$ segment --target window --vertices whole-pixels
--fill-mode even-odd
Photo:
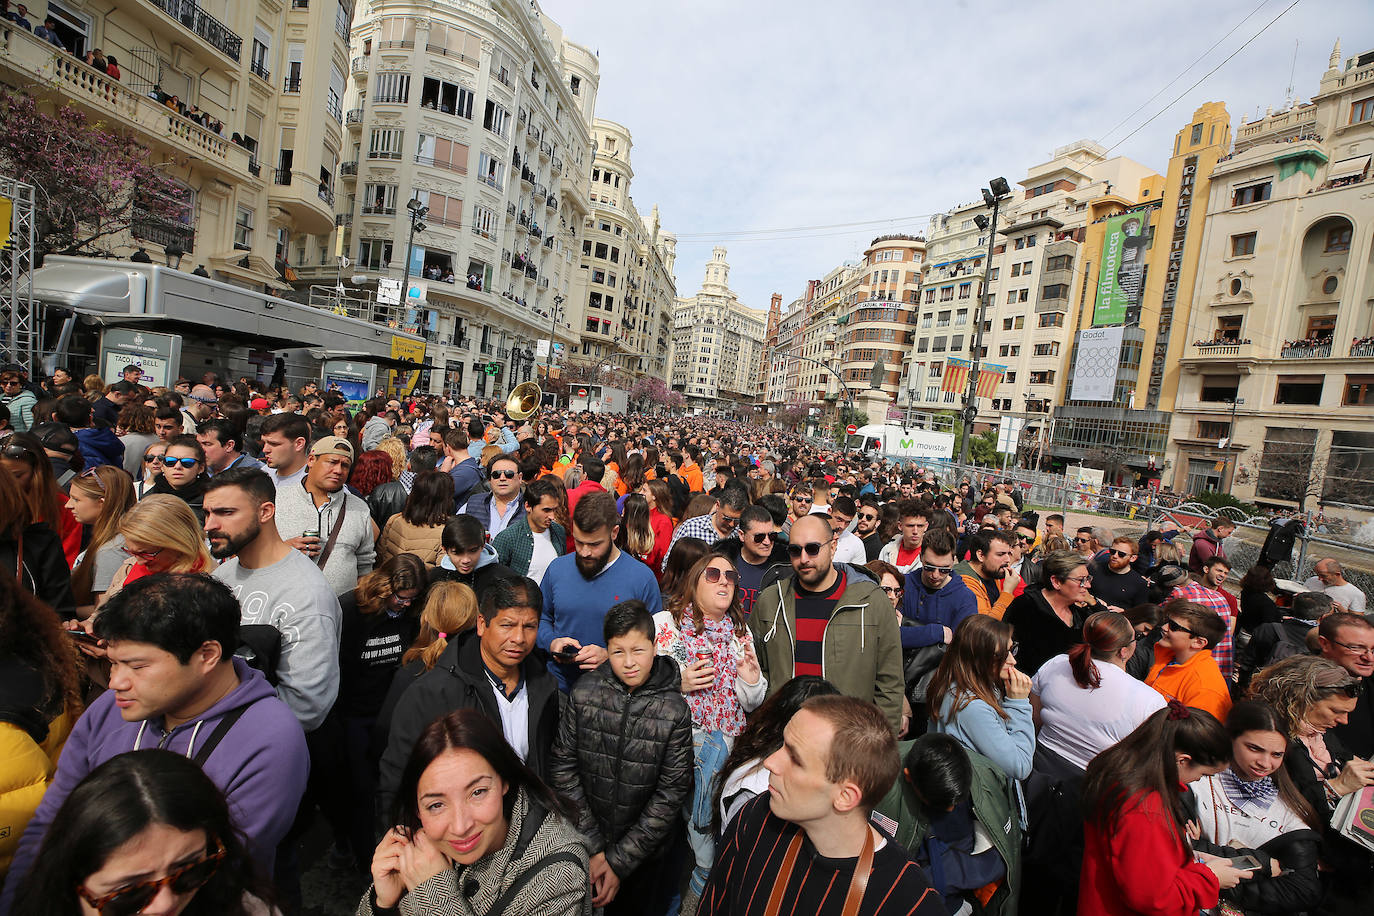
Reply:
[[[1370,120],[1374,120],[1374,96],[1352,103],[1351,112],[1350,123],[1355,123]]]
[[[252,250],[252,245],[255,214],[252,209],[240,206],[237,210],[234,238],[234,248],[241,250]]]
[[[1313,429],[1297,429],[1289,427],[1266,427],[1256,489],[1257,496],[1295,501],[1312,494],[1309,489],[1311,458],[1315,451],[1317,430]]]
[[[1042,300],[1067,299],[1069,294],[1069,286],[1066,284],[1053,284],[1042,287]]]
[[[1255,251],[1257,233],[1252,232],[1231,236],[1231,256],[1235,257],[1253,255]]]
[[[1053,384],[1055,380],[1055,370],[1044,370],[1042,371],[1032,371],[1029,375],[1029,384]]]
[[[956,334],[951,337],[950,342],[950,352],[962,352],[964,345],[964,336],[961,334]]]
[[[410,75],[406,73],[390,72],[381,72],[376,75],[376,81],[373,88],[372,99],[374,103],[407,103]]]
[[[620,249],[617,247],[611,247],[609,259],[612,263],[619,263]]]
[[[358,266],[374,271],[388,269],[392,258],[392,243],[386,240],[374,239],[361,239],[359,245],[359,253]]]
[[[1020,303],[1024,303],[1028,301],[1029,289],[1022,289],[1018,291],[1018,296],[1017,301]]]
[[[1016,379],[1016,374],[1015,370],[1008,370],[1005,375],[1004,381],[1009,384],[1015,383]]]
[[[270,80],[270,71],[269,60],[271,40],[271,34],[260,26],[256,26],[251,50],[250,65],[250,71],[256,75],[266,80]]]
[[[507,138],[510,120],[510,113],[492,100],[487,100],[485,109],[483,127],[502,138]]]
[[[1029,248],[1031,247],[1035,247],[1037,243],[1037,236],[1033,234],[1026,236],[1025,241],[1025,247]]]
[[[478,205],[474,205],[472,232],[487,239],[492,239],[497,226],[497,216],[494,210]]]
[[[580,77],[574,75],[570,77],[570,90],[573,95],[576,96],[580,95]]]
[[[1038,356],[1057,356],[1059,352],[1059,343],[1056,341],[1052,342],[1037,344],[1034,346],[1033,355]]]
[[[927,303],[933,303],[935,300],[935,288],[925,289],[924,302]]]
[[[1327,295],[1334,294],[1338,286],[1338,281],[1336,277],[1332,276],[1328,276],[1323,282],[1322,289],[1323,293]]]
[[[505,163],[484,151],[479,154],[479,168],[478,175],[479,179],[491,187],[503,191],[506,171]]]
[[[416,159],[417,163],[432,166],[461,174],[466,174],[469,149],[467,145],[455,142],[442,138],[420,133]]]
[[[1234,315],[1218,317],[1217,336],[1219,340],[1240,341],[1243,322],[1243,316]]]
[[[1237,207],[1269,200],[1271,195],[1271,181],[1237,187],[1233,193],[1232,207]]]
[[[414,195],[424,205],[429,207],[429,211],[424,218],[427,223],[453,228],[461,228],[463,203],[461,199],[429,191],[417,190]]]
[[[1204,124],[1198,123],[1192,126],[1190,141],[1190,145],[1196,145],[1201,142]]]
[[[1000,267],[992,267],[988,272],[987,280],[992,281],[999,279]]]
[[[1285,377],[1280,375],[1276,386],[1275,403],[1295,405],[1320,405],[1324,379],[1318,376]]]
[[[1017,302],[1018,291],[1014,290],[1010,290],[1007,294],[1007,298],[1006,300],[1007,304],[1013,304]]]
[[[471,91],[456,84],[432,78],[424,78],[420,107],[471,120],[474,96]]]
[[[1003,319],[1003,330],[1012,330],[1013,326],[1013,318],[1008,317]]]
[[[1237,397],[1239,382],[1239,376],[1214,376],[1204,375],[1201,380],[1200,395],[1200,400],[1206,402],[1230,402]]]
[[[398,189],[396,185],[373,183],[367,183],[364,188],[362,210],[362,214],[394,215],[396,211],[396,201]]]
[[[963,283],[958,285],[958,299],[969,299],[971,295],[971,283]]]
[[[954,299],[955,289],[952,285],[940,289],[940,301],[951,301]]]
[[[1219,440],[1230,436],[1230,425],[1229,421],[1198,420],[1196,438],[1204,440]]]
[[[1335,227],[1327,231],[1325,247],[1326,252],[1348,251],[1350,247],[1352,229],[1347,225],[1343,227]]]
[[[373,129],[371,132],[368,157],[372,159],[390,159],[399,160],[402,156],[402,147],[403,131],[398,129]]]
[[[1306,336],[1308,340],[1331,340],[1334,334],[1337,316],[1333,315],[1310,316],[1307,323]]]
[[[1347,406],[1359,406],[1374,407],[1374,376],[1346,376],[1346,384],[1343,404]]]
[[[1073,257],[1070,255],[1057,255],[1047,259],[1046,266],[1046,271],[1067,270],[1072,269]]]

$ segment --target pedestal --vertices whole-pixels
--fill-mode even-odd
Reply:
[[[857,394],[855,398],[855,408],[867,417],[867,423],[871,425],[882,425],[886,423],[888,409],[892,402],[892,397],[880,389],[867,389]]]

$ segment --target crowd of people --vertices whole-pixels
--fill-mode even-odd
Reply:
[[[154,388],[132,364],[113,382],[58,372],[38,383],[16,364],[0,370],[0,914],[297,913],[313,905],[301,884],[306,834],[329,836],[328,865],[367,883],[357,914],[909,914],[1347,914],[1366,911],[1374,883],[1374,853],[1345,802],[1374,799],[1374,623],[1334,557],[1295,595],[1259,565],[1232,583],[1227,526],[1126,534],[1033,511],[1010,481],[948,479],[818,445],[781,430],[696,417],[547,413],[513,419],[498,402],[379,396],[351,406],[339,392],[207,378]]]

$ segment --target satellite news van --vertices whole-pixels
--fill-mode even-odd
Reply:
[[[928,459],[948,461],[953,459],[955,440],[953,433],[939,432],[917,428],[906,428],[891,424],[859,426],[857,432],[847,437],[847,445],[852,450],[879,454],[894,458]]]

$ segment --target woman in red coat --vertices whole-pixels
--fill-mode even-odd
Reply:
[[[1231,751],[1229,737],[1222,724],[1209,713],[1171,701],[1124,739],[1096,757],[1086,771],[1083,795],[1087,816],[1078,908],[1079,916],[1189,916],[1218,905],[1220,888],[1233,887],[1250,874],[1231,867],[1228,860],[1193,851],[1188,842],[1189,783],[1227,768]]]

